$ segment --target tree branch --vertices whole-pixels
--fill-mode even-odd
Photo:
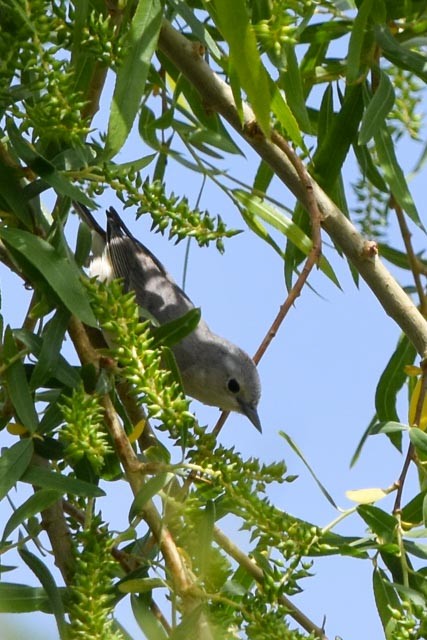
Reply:
[[[190,41],[172,27],[169,22],[164,20],[159,39],[159,48],[177,67],[199,92],[205,105],[223,116],[229,123],[254,149],[271,167],[279,178],[305,207],[309,209],[309,197],[297,171],[281,148],[272,140],[268,140],[255,125],[256,121],[253,111],[247,104],[243,103],[243,123],[240,119],[230,87],[218,77],[200,55],[200,45]],[[322,226],[356,268],[378,299],[387,314],[391,316],[414,345],[421,357],[427,356],[427,323],[407,295],[394,279],[378,257],[376,244],[363,238],[352,224],[317,184],[313,181],[313,194],[322,216]]]
[[[164,523],[152,500],[148,500],[142,508],[140,514],[151,530],[159,545],[167,567],[176,589],[182,599],[184,608],[188,611],[198,604],[193,594],[195,583],[194,579],[170,532]],[[127,479],[134,495],[138,494],[144,483],[143,466],[139,461],[119,421],[110,396],[106,395],[101,399],[105,412],[105,422],[113,443],[115,450],[122,465]],[[73,317],[70,322],[69,333],[81,362],[86,363],[91,362],[95,363],[99,361],[99,357],[89,340],[84,327],[80,321]]]
[[[223,549],[260,584],[263,584],[265,580],[264,572],[257,564],[226,536],[218,527],[214,527],[214,538],[218,545]],[[324,630],[313,622],[285,596],[281,595],[279,598],[280,603],[289,609],[289,615],[303,628],[308,632],[313,634],[321,640],[327,640]]]

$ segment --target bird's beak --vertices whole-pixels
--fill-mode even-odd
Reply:
[[[240,401],[239,403],[242,412],[251,422],[260,433],[262,433],[262,429],[260,420],[255,406],[248,404],[244,402]]]

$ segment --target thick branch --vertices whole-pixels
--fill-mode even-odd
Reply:
[[[159,40],[159,46],[162,51],[198,90],[206,107],[215,111],[222,115],[272,168],[276,174],[305,207],[309,208],[307,193],[294,167],[283,151],[273,142],[264,137],[256,125],[254,113],[247,104],[243,104],[243,124],[239,117],[230,87],[218,77],[200,55],[200,47],[191,42],[174,29],[168,22],[164,21]],[[316,183],[313,182],[313,192],[322,216],[322,226],[350,260],[377,297],[387,314],[391,316],[412,342],[422,357],[427,356],[427,324],[415,306],[382,263],[378,256],[375,243],[369,242],[360,235],[352,224]]]

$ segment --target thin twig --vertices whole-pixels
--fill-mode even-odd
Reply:
[[[223,549],[261,585],[265,583],[265,576],[263,570],[246,554],[225,535],[218,527],[214,527],[214,538],[218,545]],[[278,599],[280,603],[286,607],[289,611],[289,615],[304,629],[308,632],[313,634],[321,640],[327,640],[324,630],[307,617],[294,603],[282,594]]]
[[[312,269],[318,263],[321,253],[321,215],[313,191],[313,182],[304,165],[296,153],[291,149],[287,143],[277,132],[272,132],[272,140],[286,155],[292,163],[306,189],[307,197],[307,209],[310,216],[312,231],[312,248],[306,259],[304,266],[295,283],[291,289],[285,301],[281,306],[274,320],[257,350],[253,358],[255,364],[258,364],[276,335],[289,310],[300,295]],[[214,428],[212,433],[217,437],[230,414],[228,411],[223,411],[220,416]]]
[[[395,210],[402,237],[405,247],[409,263],[413,276],[415,285],[419,299],[420,305],[420,310],[423,316],[427,317],[427,301],[424,287],[421,281],[420,273],[420,260],[416,257],[411,240],[411,236],[404,212],[393,196],[391,199],[391,207]]]

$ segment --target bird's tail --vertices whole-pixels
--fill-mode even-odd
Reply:
[[[82,220],[87,224],[90,229],[100,236],[105,244],[106,240],[106,233],[104,229],[100,226],[90,211],[86,206],[76,201],[73,201],[73,206],[76,211]]]

